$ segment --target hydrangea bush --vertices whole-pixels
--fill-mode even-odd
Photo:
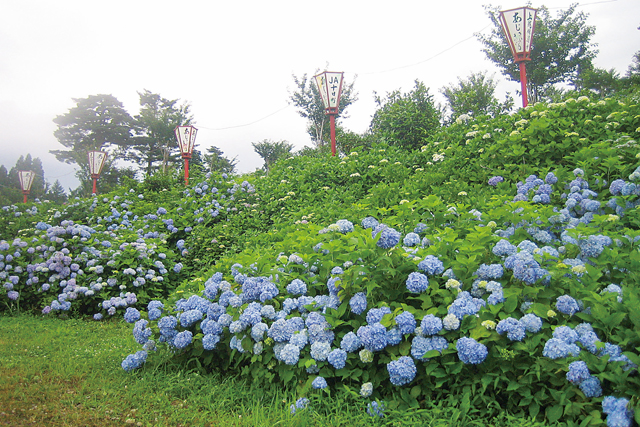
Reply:
[[[244,253],[205,280],[199,293],[180,300],[157,320],[137,320],[146,333],[135,337],[141,345],[155,348],[159,342],[184,361],[198,357],[203,367],[231,369],[258,380],[296,384],[302,398],[316,391],[344,386],[368,399],[386,400],[385,408],[417,407],[423,399],[452,398],[491,413],[494,402],[511,411],[546,417],[549,421],[586,419],[597,425],[605,398],[630,399],[640,391],[637,373],[640,318],[633,310],[640,300],[635,273],[640,233],[611,220],[612,208],[601,202],[598,209],[578,209],[569,202],[577,180],[585,199],[597,201],[611,193],[591,191],[583,170],[575,170],[572,182],[561,182],[551,173],[541,180],[534,175],[517,185],[517,199],[497,198],[482,214],[459,205],[447,206],[433,195],[416,202],[412,224],[383,224],[369,217],[354,225],[343,219],[323,229],[310,223],[277,248],[281,253],[260,256]],[[419,246],[406,246],[398,229],[410,230],[424,238]],[[636,193],[630,195],[621,215],[636,219]],[[631,422],[633,399],[613,413]],[[532,200],[542,185],[550,200]]]

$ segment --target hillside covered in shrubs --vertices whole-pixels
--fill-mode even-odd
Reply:
[[[498,118],[462,116],[426,139],[421,149],[407,150],[399,144],[368,143],[348,149],[340,156],[295,155],[272,166],[268,174],[233,176],[195,173],[188,188],[176,177],[157,175],[107,194],[73,201],[62,209],[46,202],[2,207],[0,214],[0,311],[32,311],[49,316],[81,316],[101,321],[120,315],[133,325],[133,335],[142,348],[122,361],[122,368],[132,372],[162,354],[202,368],[242,375],[259,382],[279,382],[295,390],[300,399],[292,403],[292,413],[321,403],[323,393],[346,392],[375,418],[419,408],[427,401],[445,401],[488,419],[503,411],[537,418],[553,424],[626,426],[640,417],[640,313],[639,191],[640,185],[640,97],[632,96],[597,100],[582,96],[555,103],[540,103]]]

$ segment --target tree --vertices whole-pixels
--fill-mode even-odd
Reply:
[[[473,73],[466,79],[458,78],[458,84],[442,87],[441,92],[447,100],[447,105],[450,111],[450,120],[454,120],[459,116],[463,114],[469,114],[474,116],[485,115],[489,115],[493,117],[508,112],[513,106],[513,100],[511,96],[507,95],[503,103],[499,102],[495,96],[495,91],[497,83],[492,76],[488,77],[486,72]]]
[[[207,168],[209,172],[216,172],[230,174],[234,174],[237,163],[237,156],[232,159],[228,159],[228,158],[222,155],[224,154],[218,147],[212,146],[207,149],[207,153],[204,157]]]
[[[126,158],[138,164],[149,175],[161,165],[162,171],[165,172],[169,163],[177,163],[179,159],[179,148],[176,141],[174,131],[176,126],[192,124],[193,118],[190,112],[190,105],[186,102],[179,105],[179,99],[171,100],[162,97],[145,89],[143,92],[138,92],[141,107],[139,114],[135,116],[136,134],[130,147],[128,148]]]
[[[328,117],[325,113],[325,108],[321,97],[314,79],[306,74],[299,78],[293,74],[293,78],[296,86],[296,90],[290,94],[290,100],[297,109],[298,114],[308,120],[307,131],[310,136],[313,143],[320,147],[330,140],[330,134],[329,121]],[[339,105],[339,113],[336,117],[336,126],[340,117],[347,117],[345,114],[347,107],[358,100],[356,91],[354,93],[354,82],[350,83],[343,82],[342,92]],[[316,69],[316,74],[320,72]]]
[[[265,171],[268,173],[271,167],[280,159],[290,154],[294,147],[286,141],[282,141],[274,142],[266,139],[256,143],[252,143],[254,150],[265,162],[264,167]]]
[[[408,92],[403,94],[398,90],[388,93],[384,100],[375,94],[375,101],[378,107],[372,119],[370,128],[374,135],[391,145],[397,145],[410,149],[415,149],[421,147],[425,138],[440,126],[440,120],[443,114],[434,104],[433,96],[429,93],[429,89],[420,81],[416,79],[414,88]]]
[[[574,13],[578,4],[573,4],[567,9],[559,11],[556,18],[551,17],[548,9],[544,7],[539,7],[533,37],[531,59],[526,65],[528,88],[530,92],[530,100],[534,103],[543,99],[548,88],[559,83],[570,83],[575,85],[582,71],[591,69],[592,60],[597,54],[596,44],[591,43],[591,39],[595,31],[595,27],[586,25],[587,13]],[[510,80],[520,82],[519,66],[515,63],[505,35],[502,30],[498,19],[499,13],[499,8],[491,6],[486,6],[487,13],[494,25],[491,33],[487,35],[479,34],[478,38],[485,47],[483,50],[489,59],[495,63]]]
[[[607,70],[594,67],[581,73],[578,85],[578,88],[588,90],[602,97],[607,97],[619,91],[624,87],[626,82],[621,77],[618,72],[614,69]]]
[[[62,204],[67,201],[67,197],[66,193],[58,179],[54,183],[45,195],[47,199],[55,203]]]
[[[69,110],[66,114],[58,116],[53,120],[59,127],[53,133],[59,142],[69,150],[51,150],[58,160],[70,164],[78,164],[88,175],[88,167],[87,152],[93,150],[107,150],[113,158],[118,151],[125,149],[131,141],[132,118],[117,99],[111,95],[92,95],[86,98],[73,99],[77,106]]]

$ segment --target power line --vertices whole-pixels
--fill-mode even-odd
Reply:
[[[256,120],[249,123],[238,125],[231,126],[220,128],[211,128],[203,126],[198,126],[198,129],[205,129],[215,131],[244,127],[252,125],[268,118],[290,107],[292,105],[288,105],[275,111],[261,118]]]

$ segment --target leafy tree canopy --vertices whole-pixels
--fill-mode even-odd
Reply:
[[[330,139],[329,119],[325,112],[325,108],[316,84],[313,78],[305,74],[301,77],[293,76],[294,81],[296,88],[294,92],[290,94],[290,100],[297,109],[298,114],[308,120],[307,131],[310,136],[313,143],[320,147],[326,144]],[[336,117],[336,126],[340,117],[347,117],[345,114],[347,107],[358,100],[358,95],[354,90],[354,82],[348,83],[343,81],[342,93],[339,104],[339,113]],[[316,70],[316,74],[321,71]]]
[[[65,114],[56,117],[53,121],[59,127],[54,131],[54,135],[67,150],[51,150],[58,160],[70,164],[77,164],[88,170],[87,152],[93,150],[107,150],[113,156],[118,149],[125,149],[131,141],[131,132],[133,120],[124,108],[121,102],[111,95],[91,95],[86,98],[72,99],[78,104]]]
[[[263,167],[267,173],[273,164],[274,164],[280,159],[291,154],[294,146],[286,141],[282,141],[274,142],[266,139],[256,143],[252,143],[255,152],[263,159],[265,163]]]
[[[494,117],[509,111],[513,106],[513,100],[511,96],[507,95],[504,102],[499,102],[495,96],[495,91],[497,83],[492,76],[487,76],[486,72],[473,73],[466,79],[458,78],[458,83],[443,87],[441,92],[447,100],[447,106],[450,112],[449,120],[454,120],[459,116],[463,114],[468,114],[473,116],[488,115]]]
[[[375,95],[375,101],[378,107],[373,117],[370,128],[374,135],[390,145],[398,145],[405,148],[414,149],[421,147],[424,141],[432,132],[440,127],[440,120],[442,116],[440,109],[435,106],[433,96],[429,93],[429,89],[420,81],[416,79],[414,88],[406,93],[402,93],[398,90],[391,92],[384,98]]]
[[[217,172],[221,173],[234,174],[237,163],[238,163],[237,156],[232,159],[229,159],[223,155],[223,151],[217,147],[212,146],[207,149],[207,154],[204,155],[205,162],[206,168],[209,172]]]
[[[590,69],[592,61],[597,53],[596,44],[590,42],[596,28],[586,24],[588,15],[582,12],[576,13],[577,4],[573,4],[569,8],[559,11],[556,17],[552,17],[548,9],[543,6],[538,9],[533,40],[531,59],[526,65],[528,88],[531,102],[541,101],[545,96],[545,91],[557,83],[575,84],[581,72]],[[503,74],[513,81],[520,81],[519,66],[515,63],[505,35],[499,22],[499,7],[485,6],[486,11],[494,26],[488,35],[478,34],[478,38],[485,47],[483,50],[489,59],[496,64]]]
[[[169,164],[179,162],[179,148],[176,141],[174,131],[176,126],[193,124],[193,118],[190,111],[190,104],[186,102],[180,103],[179,99],[170,100],[146,89],[138,93],[140,100],[140,112],[135,117],[136,136],[132,139],[132,144],[128,148],[126,158],[136,163],[149,174],[160,167],[164,172]]]

